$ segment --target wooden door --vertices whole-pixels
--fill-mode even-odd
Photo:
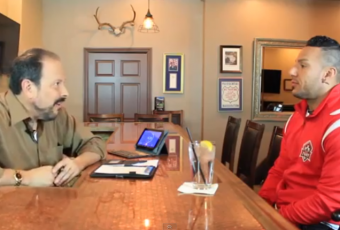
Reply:
[[[124,113],[124,121],[134,121],[134,113],[151,114],[151,97],[150,99],[151,83],[150,79],[151,73],[151,49],[95,49],[85,48],[85,79],[84,90],[85,94],[84,109],[84,121],[88,121],[88,113],[95,114]]]

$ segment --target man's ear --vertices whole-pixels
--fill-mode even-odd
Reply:
[[[322,79],[322,83],[328,84],[335,79],[336,79],[337,73],[338,75],[337,71],[338,72],[336,68],[334,67],[330,67],[326,69],[325,68],[325,73],[323,75]]]
[[[21,84],[22,89],[22,93],[28,97],[30,99],[32,99],[34,96],[34,87],[35,87],[32,81],[28,80],[29,79],[24,79]]]

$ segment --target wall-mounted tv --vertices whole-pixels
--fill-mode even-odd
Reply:
[[[0,75],[8,73],[13,60],[18,54],[19,47],[20,29],[20,24],[16,22],[4,15],[0,13]]]
[[[281,77],[282,71],[280,70],[263,69],[262,71],[261,84],[261,92],[265,93],[280,94],[281,84]]]

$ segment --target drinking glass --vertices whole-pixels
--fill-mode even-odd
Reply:
[[[193,185],[195,189],[210,189],[213,181],[214,168],[215,152],[215,145],[210,142],[211,144],[210,146],[198,141],[194,141],[193,143],[189,143],[189,157],[193,173]]]

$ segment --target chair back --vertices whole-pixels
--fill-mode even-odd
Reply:
[[[124,114],[88,114],[88,120],[91,122],[123,122],[124,120]]]
[[[255,184],[263,184],[267,176],[270,169],[274,164],[279,155],[281,147],[281,144],[283,136],[283,129],[277,126],[274,126],[269,147],[267,156],[258,166],[256,170],[256,173]]]
[[[173,115],[171,117],[171,122],[178,125],[183,126],[183,110],[171,111],[163,111],[153,110],[153,114],[169,114]]]
[[[172,120],[172,114],[141,114],[135,113],[135,122],[171,122]]]
[[[259,150],[262,139],[265,126],[264,124],[259,124],[253,121],[247,120],[244,131],[241,145],[240,150],[239,158],[236,175],[242,180],[252,189],[255,183],[255,174],[256,166],[258,155]]]
[[[230,116],[229,116],[225,131],[223,146],[222,152],[221,163],[225,165],[227,161],[230,171],[234,171],[234,162],[236,145],[240,126],[241,120],[241,118],[237,118]]]
[[[279,155],[281,147],[281,144],[283,136],[283,130],[281,127],[275,126],[274,126],[270,143],[267,158],[267,163],[268,171],[274,164]]]

